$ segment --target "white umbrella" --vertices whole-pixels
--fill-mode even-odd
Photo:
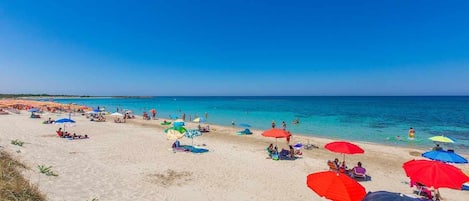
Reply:
[[[120,117],[125,116],[123,114],[116,112],[109,115],[113,116],[117,116]]]

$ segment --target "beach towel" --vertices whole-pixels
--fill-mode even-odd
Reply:
[[[210,151],[207,149],[199,148],[192,146],[188,145],[184,145],[183,147],[193,153],[204,153]]]

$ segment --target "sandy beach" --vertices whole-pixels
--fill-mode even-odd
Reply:
[[[316,172],[329,170],[326,161],[336,158],[341,159],[342,155],[331,152],[323,148],[325,144],[336,139],[310,138],[293,135],[291,142],[309,142],[320,147],[310,150],[302,150],[304,157],[291,161],[275,161],[267,158],[265,147],[271,143],[275,143],[275,139],[261,136],[262,131],[253,130],[254,134],[250,136],[239,136],[235,134],[240,128],[224,127],[211,125],[212,131],[194,139],[194,145],[211,150],[206,153],[199,154],[180,152],[173,153],[171,147],[172,141],[166,139],[161,120],[143,120],[139,118],[130,120],[126,123],[114,123],[109,115],[106,122],[93,122],[78,113],[72,117],[76,122],[75,126],[65,128],[70,132],[90,136],[90,139],[70,140],[57,137],[55,131],[64,125],[40,123],[48,118],[57,119],[69,115],[50,113],[43,114],[41,119],[31,119],[28,112],[23,111],[19,114],[0,115],[0,149],[5,150],[31,168],[23,172],[25,177],[38,186],[41,191],[46,194],[48,200],[91,200],[95,198],[101,201],[122,200],[276,200],[324,200],[306,186],[306,175]],[[361,161],[372,180],[359,182],[369,191],[384,190],[412,195],[402,164],[410,159],[424,159],[419,155],[426,150],[387,146],[361,142],[354,142],[365,150],[364,154],[344,156],[350,167]],[[469,191],[454,190],[442,188],[440,192],[445,201],[464,201],[469,197]],[[52,170],[59,176],[48,176],[39,173],[37,165],[52,166]],[[26,143],[21,147],[9,143],[16,138]],[[287,148],[286,140],[278,139],[279,148]],[[469,174],[469,165],[455,165]],[[180,143],[191,145],[191,139],[182,138]],[[187,128],[197,128],[197,123],[188,123]]]

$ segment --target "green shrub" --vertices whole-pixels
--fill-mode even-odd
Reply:
[[[58,176],[58,174],[57,174],[51,170],[52,166],[49,166],[47,167],[43,165],[38,165],[38,170],[39,168],[40,173],[42,173],[48,176]]]
[[[19,146],[23,146],[24,142],[21,141],[17,139],[14,140],[13,141],[12,139],[11,144]]]

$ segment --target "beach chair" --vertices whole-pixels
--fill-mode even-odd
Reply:
[[[339,169],[336,164],[332,161],[328,160],[327,165],[329,166],[329,170],[332,171],[338,172],[339,170]]]
[[[424,185],[418,182],[412,181],[411,179],[410,186],[411,187],[415,187],[414,193],[416,193],[418,195],[423,196],[429,199],[429,200],[433,200],[433,196],[431,190],[429,189]]]

